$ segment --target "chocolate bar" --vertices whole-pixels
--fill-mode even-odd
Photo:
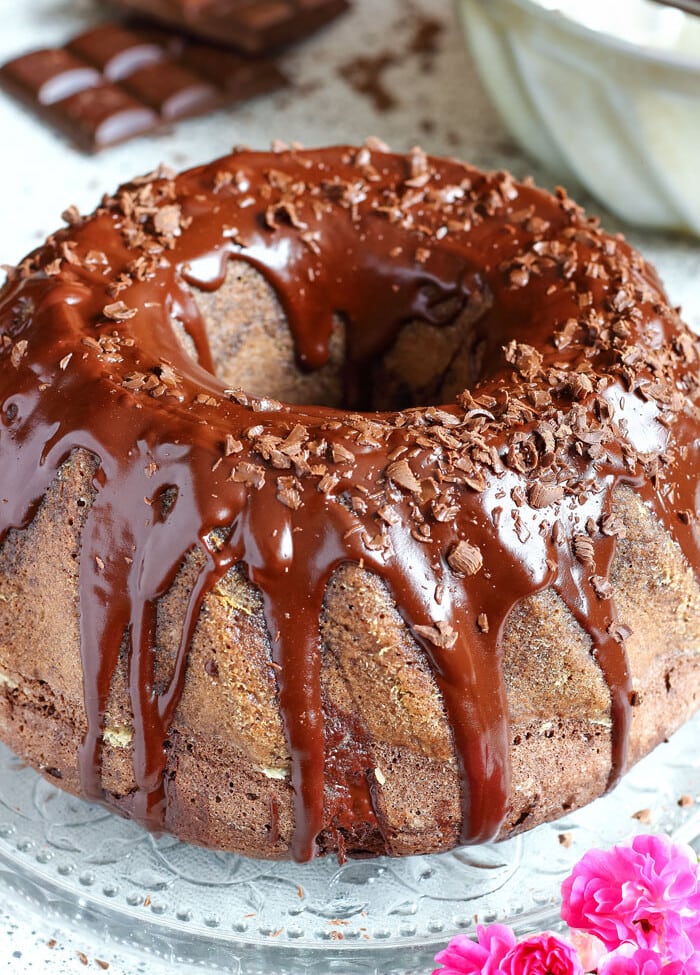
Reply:
[[[349,0],[116,0],[116,5],[130,12],[243,51],[249,54],[257,55],[281,48],[304,38],[349,8]]]
[[[0,85],[46,121],[69,137],[81,149],[90,153],[158,129],[163,125],[187,117],[201,115],[222,106],[229,105],[286,85],[286,78],[272,61],[257,59],[253,61],[231,52],[163,31],[150,30],[143,33],[108,23],[83,33],[56,49],[41,49],[16,58],[0,68]]]

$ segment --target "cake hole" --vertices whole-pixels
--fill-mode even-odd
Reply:
[[[174,508],[178,497],[178,488],[174,485],[167,485],[160,489],[152,503],[155,520],[159,522],[165,522]]]
[[[514,828],[523,825],[530,816],[532,811],[531,807],[525,809],[513,823],[512,826]]]
[[[473,388],[483,376],[490,360],[486,337],[474,327],[491,305],[482,293],[465,307],[462,299],[441,301],[426,288],[421,296],[423,307],[429,311],[431,322],[411,320],[383,336],[349,327],[336,316],[328,344],[327,361],[311,370],[299,367],[294,340],[275,294],[259,272],[240,262],[232,262],[222,286],[214,292],[196,290],[192,291],[204,323],[215,375],[226,387],[243,389],[250,395],[295,404],[317,405],[370,412],[385,411],[448,403],[465,388]],[[196,345],[179,318],[171,322],[182,348],[191,357],[197,360]]]

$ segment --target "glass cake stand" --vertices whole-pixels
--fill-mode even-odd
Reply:
[[[174,972],[180,965],[252,975],[369,975],[405,975],[428,972],[434,954],[453,934],[473,932],[476,921],[504,920],[521,932],[558,926],[559,884],[574,863],[591,845],[609,845],[641,830],[663,831],[700,849],[700,720],[698,716],[629,773],[614,791],[583,810],[504,843],[456,850],[447,854],[392,860],[351,861],[340,867],[332,856],[307,865],[259,861],[205,850],[149,834],[136,825],[57,790],[0,745],[0,885],[27,899],[36,911],[75,923],[107,940],[131,946],[166,960]]]

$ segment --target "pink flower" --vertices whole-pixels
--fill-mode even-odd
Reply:
[[[530,937],[518,943],[510,950],[501,963],[501,969],[505,975],[583,975],[583,969],[579,958],[573,947],[552,934],[545,932]]]
[[[691,848],[673,844],[666,836],[638,835],[629,844],[617,846],[607,851],[591,850],[580,860],[562,886],[562,917],[571,927],[585,930],[600,938],[610,952],[626,941],[641,948],[656,949],[663,960],[686,961],[700,948],[700,883],[697,861]]]
[[[516,942],[515,936],[510,928],[497,924],[487,926],[477,925],[477,942],[465,935],[453,937],[447,947],[435,956],[435,960],[446,967],[434,971],[432,975],[502,975],[501,962]]]
[[[435,971],[432,975],[583,975],[583,968],[576,952],[571,946],[554,935],[546,932],[532,936],[518,943],[511,929],[502,925],[495,924],[488,927],[478,926],[477,931],[477,942],[466,936],[458,936],[452,939],[447,948],[438,954],[435,960],[447,967]]]
[[[644,948],[639,948],[635,945],[625,944],[615,951],[605,956],[600,962],[597,975],[685,975],[695,969],[687,967],[682,961],[675,961],[665,964],[662,958],[657,952]]]

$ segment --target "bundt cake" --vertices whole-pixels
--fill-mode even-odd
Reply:
[[[0,295],[0,539],[0,738],[59,786],[190,842],[269,858],[421,853],[504,837],[594,799],[694,711],[700,690],[700,594],[697,581],[698,345],[665,297],[655,272],[621,237],[608,236],[568,198],[414,150],[405,157],[371,141],[360,148],[245,150],[177,176],[161,171],[123,186],[88,218],[67,210],[67,225],[12,271]]]

